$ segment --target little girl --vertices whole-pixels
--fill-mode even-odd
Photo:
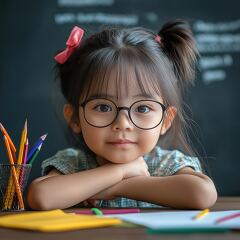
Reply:
[[[60,151],[54,156],[42,162],[42,172],[44,176],[33,181],[29,187],[27,198],[30,207],[37,210],[62,209],[81,204],[91,203],[98,207],[148,207],[160,205],[176,208],[201,209],[210,207],[215,203],[217,196],[215,187],[210,178],[203,174],[198,158],[192,156],[185,131],[186,127],[185,116],[182,108],[184,94],[187,86],[193,82],[197,51],[192,34],[186,22],[179,20],[164,25],[157,35],[149,30],[140,27],[130,28],[108,28],[87,38],[81,28],[74,27],[68,39],[66,49],[54,57],[57,63],[57,70],[62,92],[66,100],[63,110],[64,116],[70,128],[79,141],[77,149],[70,148]]]

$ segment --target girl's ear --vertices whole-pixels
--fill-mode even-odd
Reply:
[[[73,106],[70,104],[65,104],[63,109],[63,113],[64,117],[68,124],[70,126],[74,133],[80,133],[81,131],[80,123],[74,122],[72,116],[73,118]]]
[[[167,108],[165,113],[162,125],[161,132],[160,134],[163,135],[168,131],[171,126],[174,119],[177,113],[177,109],[175,107],[171,106]]]

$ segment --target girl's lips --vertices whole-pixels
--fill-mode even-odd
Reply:
[[[108,142],[108,145],[109,143],[112,147],[116,148],[127,149],[133,145],[137,143],[132,141],[131,141],[127,139],[119,139],[117,140]]]
[[[112,141],[111,141],[107,143],[114,144],[131,144],[132,142],[132,144],[136,143],[132,141],[127,139],[118,139],[120,140]]]

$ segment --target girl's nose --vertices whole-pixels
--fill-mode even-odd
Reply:
[[[117,131],[122,130],[132,130],[134,126],[133,125],[133,124],[130,119],[128,115],[128,113],[125,109],[125,111],[121,110],[121,112],[120,110],[116,119],[113,123],[113,125],[112,123],[113,130]]]

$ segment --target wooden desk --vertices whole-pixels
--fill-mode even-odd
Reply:
[[[175,240],[198,239],[204,239],[223,240],[229,239],[233,240],[236,239],[240,239],[240,232],[212,233],[192,234],[172,234],[150,235],[146,233],[144,228],[139,227],[135,228],[103,228],[87,230],[83,230],[67,232],[59,233],[45,233],[17,230],[8,229],[0,228],[0,239],[5,240],[28,240],[32,239],[37,240],[50,240],[55,239],[59,240],[63,239],[68,240],[77,240],[81,239],[94,240],[108,240],[112,239],[117,240],[139,240],[143,239],[146,240],[150,240],[165,239],[170,240],[177,239]],[[240,197],[220,197],[215,205],[211,210],[217,211],[220,210],[236,210],[240,209]]]

